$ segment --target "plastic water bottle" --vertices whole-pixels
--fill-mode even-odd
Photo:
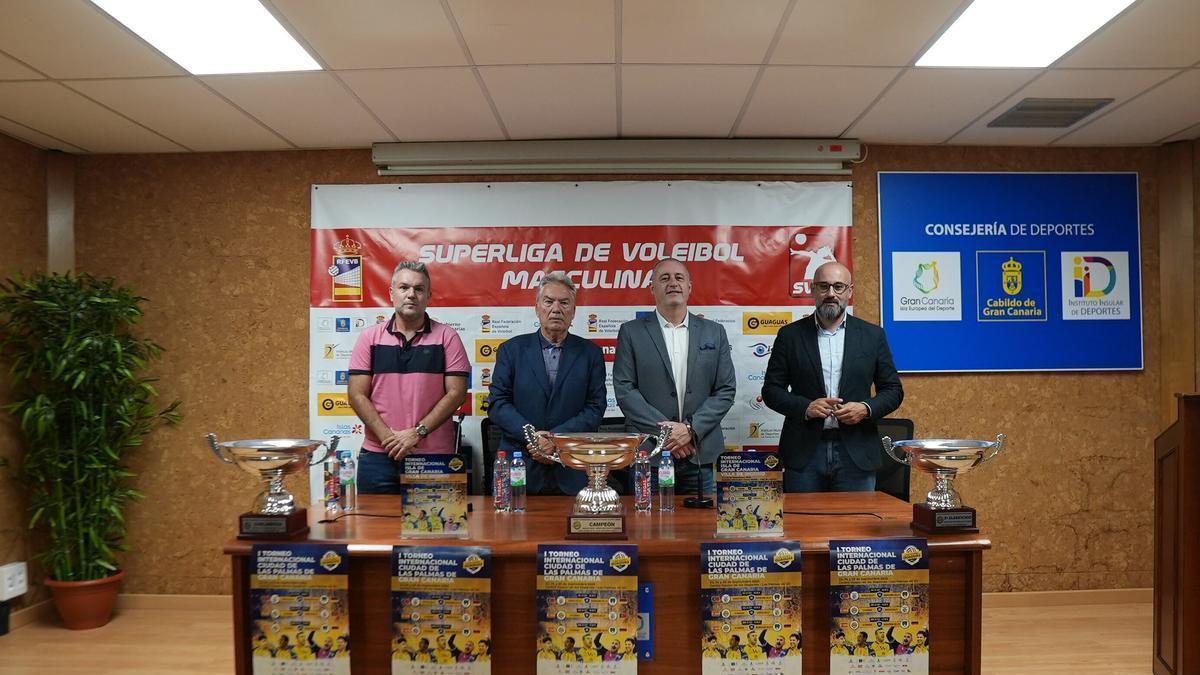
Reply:
[[[357,500],[356,463],[350,450],[341,451],[341,459],[339,472],[341,505],[343,511],[347,512],[355,510],[357,506]]]
[[[526,464],[520,451],[514,451],[510,472],[510,507],[513,512],[524,512],[526,499]]]
[[[339,464],[336,456],[331,456],[326,461],[324,467],[324,499],[326,515],[330,517],[336,517],[340,512],[340,489]]]
[[[658,478],[660,506],[660,511],[667,512],[674,511],[675,479],[675,474],[673,460],[670,452],[662,451],[659,461],[659,471]]]
[[[496,512],[507,512],[510,508],[510,500],[511,488],[509,480],[509,469],[505,451],[500,451],[497,455],[493,469],[493,502]]]
[[[651,508],[651,467],[647,452],[643,450],[638,450],[634,465],[635,495],[635,509],[639,512],[648,512]]]

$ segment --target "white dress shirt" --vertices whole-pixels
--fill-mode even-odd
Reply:
[[[841,376],[844,353],[845,331],[845,319],[832,331],[826,330],[813,313],[817,328],[818,345],[822,367],[822,373],[826,391],[828,397],[837,398]],[[833,429],[839,426],[836,417],[831,415],[824,420],[824,429]]]
[[[681,323],[677,326],[673,325],[660,313],[656,310],[656,316],[662,332],[676,388],[679,417],[679,421],[683,421],[683,408],[687,374],[687,363],[689,343],[689,334],[688,327],[689,315],[685,314]]]

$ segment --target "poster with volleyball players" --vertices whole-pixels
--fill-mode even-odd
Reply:
[[[490,627],[491,603],[491,552],[487,547],[398,546],[393,548],[392,581],[392,675],[486,675],[491,672],[492,638]]]
[[[776,452],[725,452],[718,456],[716,476],[717,514],[716,535],[721,536],[783,536],[783,465]]]
[[[252,573],[250,587],[250,636],[253,674],[258,675],[350,675],[350,631],[348,605],[348,566],[347,547],[342,545],[296,544],[255,544],[251,554]]]
[[[701,544],[702,675],[782,675],[802,672],[801,594],[802,580],[800,543],[795,541],[773,542],[757,541]]]
[[[831,597],[830,674],[835,675],[924,675],[928,673],[931,644],[929,629],[929,566],[926,540],[917,538],[830,541],[830,589]]]
[[[637,675],[638,606],[637,547],[628,545],[539,545],[538,551],[537,604],[538,608],[537,655],[537,675]]]
[[[467,478],[464,459],[456,454],[437,455],[410,455],[405,458],[403,473],[400,478],[401,487],[402,523],[401,535],[405,537],[446,538],[466,538],[468,534],[467,503]]]

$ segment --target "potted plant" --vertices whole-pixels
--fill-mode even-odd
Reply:
[[[35,554],[49,575],[47,581],[64,624],[73,629],[94,628],[108,623],[123,574],[116,555],[124,550],[126,530],[123,509],[128,501],[144,496],[128,484],[133,474],[124,463],[126,451],[141,445],[144,436],[160,423],[177,423],[179,401],[157,409],[155,379],[143,375],[148,362],[162,353],[162,346],[131,332],[143,315],[143,298],[114,281],[85,274],[40,274],[0,282],[0,358],[8,362],[12,401],[3,406],[17,419],[25,450],[17,475],[28,487],[31,529],[43,528],[47,533],[45,550]]]

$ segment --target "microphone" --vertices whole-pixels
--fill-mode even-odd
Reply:
[[[694,497],[689,497],[684,500],[683,504],[685,508],[702,509],[710,509],[714,508],[714,500],[710,498],[705,497],[703,474],[703,464],[699,464],[699,455],[697,451],[697,495]]]

